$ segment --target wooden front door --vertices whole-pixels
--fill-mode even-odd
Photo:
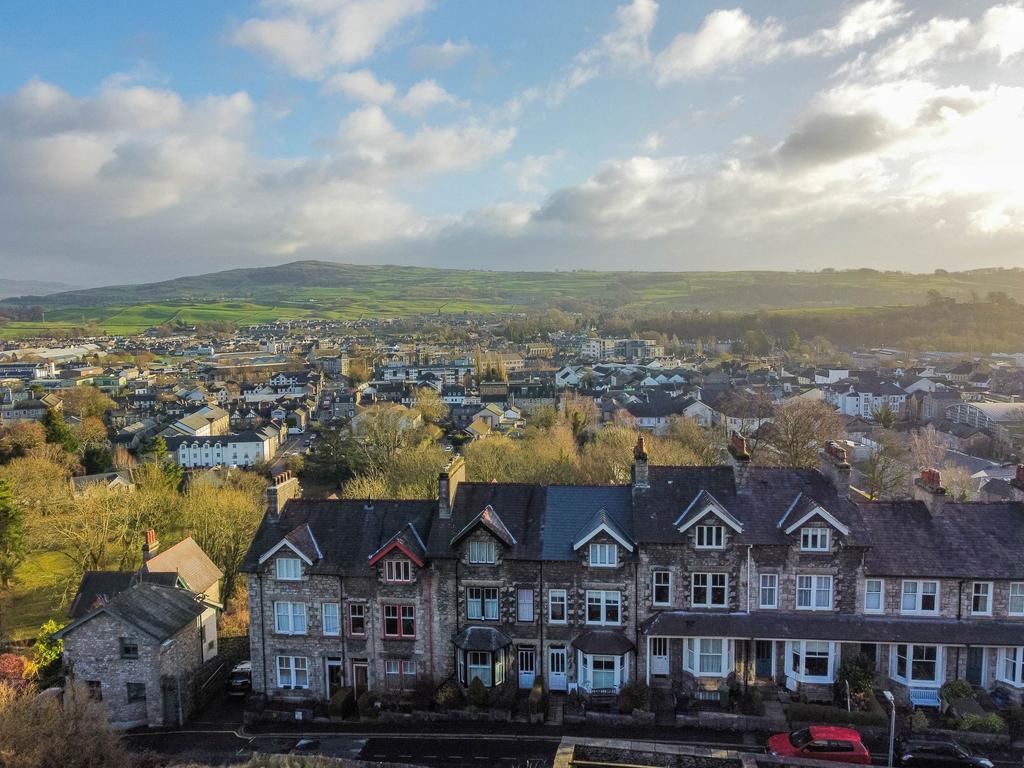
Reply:
[[[354,695],[357,697],[368,689],[368,662],[364,660],[354,660],[352,663]]]

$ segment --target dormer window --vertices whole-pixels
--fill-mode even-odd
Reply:
[[[716,525],[699,525],[695,527],[695,545],[697,549],[720,549],[724,547],[724,526]]]
[[[496,545],[494,541],[471,541],[469,545],[469,562],[475,564],[492,564],[496,563]]]
[[[289,581],[301,580],[302,575],[301,566],[301,560],[298,558],[278,558],[276,561],[276,580]]]
[[[830,549],[830,529],[822,527],[805,527],[801,529],[800,538],[800,550],[806,552],[828,552]]]
[[[386,560],[384,563],[384,581],[391,583],[406,583],[411,582],[411,566],[408,560]]]
[[[608,543],[591,543],[589,549],[589,563],[591,567],[613,567],[617,566],[617,545]]]

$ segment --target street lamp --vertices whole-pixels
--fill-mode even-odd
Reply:
[[[888,767],[892,768],[894,763],[894,748],[896,721],[896,706],[893,694],[888,690],[884,690],[883,694],[890,707],[890,728],[888,752]]]

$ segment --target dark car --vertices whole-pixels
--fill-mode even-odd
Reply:
[[[226,687],[229,695],[238,696],[245,696],[251,691],[252,683],[252,669],[250,661],[244,661],[234,666],[228,677]]]
[[[982,755],[973,752],[965,746],[949,739],[937,739],[911,736],[900,739],[897,743],[895,753],[900,765],[909,768],[993,768],[993,762]]]

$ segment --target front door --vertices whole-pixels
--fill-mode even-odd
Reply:
[[[532,688],[536,676],[536,652],[534,648],[530,647],[520,647],[518,650],[518,661],[519,683],[519,688]]]
[[[651,640],[651,673],[655,676],[669,676],[669,642],[668,638],[662,637],[653,637]]]
[[[353,679],[353,687],[356,698],[368,689],[368,662],[364,660],[352,661]]]
[[[333,657],[326,658],[326,684],[327,698],[330,699],[344,685],[343,662],[341,658]]]
[[[984,647],[968,647],[967,655],[966,676],[967,682],[975,686],[979,686],[983,685],[984,654]]]
[[[773,641],[757,640],[755,643],[755,673],[758,678],[769,679],[772,677],[773,658]]]
[[[566,670],[567,656],[565,648],[551,648],[549,651],[549,679],[548,681],[549,689],[555,691],[565,691],[567,688],[567,677]]]

